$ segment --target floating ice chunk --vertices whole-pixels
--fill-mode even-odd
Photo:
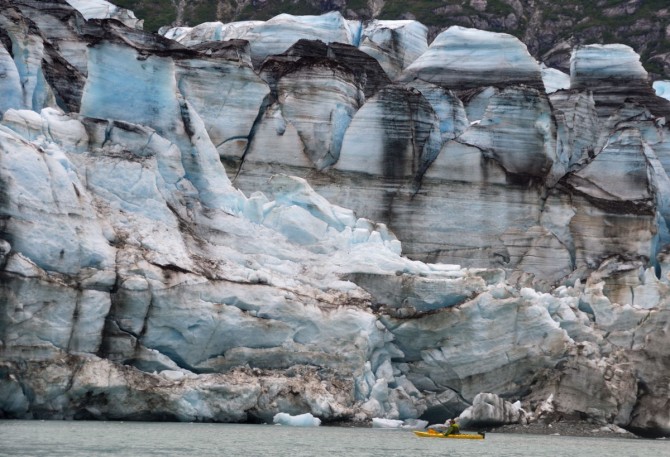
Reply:
[[[372,428],[401,428],[404,423],[402,420],[387,419],[381,418],[372,418]]]
[[[620,434],[626,434],[630,433],[626,430],[614,424],[609,424],[593,431],[610,432],[612,432]]]
[[[293,416],[287,413],[277,413],[273,418],[273,423],[281,425],[284,425],[300,427],[315,427],[321,425],[321,420],[314,417],[311,413],[306,413],[301,415]]]
[[[417,430],[421,430],[425,429],[428,425],[428,421],[417,419],[406,419],[405,418],[404,423],[402,428],[407,429]]]
[[[372,420],[372,427],[375,428],[398,429],[402,429],[419,430],[425,429],[429,422],[423,420],[415,419],[398,420],[396,419],[374,418]]]

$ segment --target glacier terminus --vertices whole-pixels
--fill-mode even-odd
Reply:
[[[541,64],[514,36],[453,26],[429,41],[427,27],[415,21],[348,21],[336,12],[315,16],[279,15],[267,21],[214,22],[147,33],[133,13],[101,0],[0,0],[0,418],[202,421],[272,423],[274,418],[307,417],[309,423],[388,423],[457,417],[473,427],[575,418],[648,436],[670,436],[670,105],[668,82],[651,82],[636,53],[624,44],[588,45],[572,49],[569,75]]]

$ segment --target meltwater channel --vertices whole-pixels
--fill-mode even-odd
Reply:
[[[242,456],[246,457],[361,456],[429,456],[452,457],[470,456],[485,457],[521,456],[544,457],[578,456],[599,457],[655,457],[670,456],[670,440],[657,440],[610,438],[587,438],[554,436],[499,434],[489,433],[484,441],[427,439],[415,437],[410,431],[366,428],[330,427],[300,428],[274,425],[250,425],[199,423],[49,421],[5,421],[0,421],[0,456],[22,457],[57,456],[80,457],[107,456],[152,456],[171,457],[175,456],[204,457]]]

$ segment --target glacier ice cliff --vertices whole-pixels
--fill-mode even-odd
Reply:
[[[550,415],[549,421],[571,416],[652,436],[670,435],[670,360],[670,178],[669,101],[656,95],[636,54],[624,45],[587,46],[574,49],[570,76],[539,65],[514,37],[458,27],[447,29],[429,45],[425,26],[413,21],[346,21],[337,13],[316,17],[279,16],[267,22],[211,23],[149,35],[131,13],[104,2],[0,0],[0,417],[11,418],[270,422],[278,414],[312,414],[324,423],[343,421],[442,419],[463,414],[473,421],[503,423]]]

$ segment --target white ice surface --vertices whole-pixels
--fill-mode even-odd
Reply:
[[[666,99],[670,100],[670,80],[662,80],[653,82],[653,87],[657,95]]]
[[[641,62],[640,57],[631,47],[621,44],[612,44],[604,45],[594,44],[575,48],[572,53],[570,61],[570,69],[571,87],[579,87],[585,84],[596,84],[600,81],[627,80],[637,80],[647,85],[648,75]]]
[[[292,426],[297,427],[315,427],[320,425],[321,423],[320,419],[316,418],[311,414],[307,413],[295,416],[293,416],[287,413],[278,413],[274,416],[273,421],[275,424]]]
[[[544,83],[546,92],[550,94],[557,91],[557,90],[568,89],[570,88],[570,76],[556,69],[547,67],[542,63],[541,68],[542,78]]]

